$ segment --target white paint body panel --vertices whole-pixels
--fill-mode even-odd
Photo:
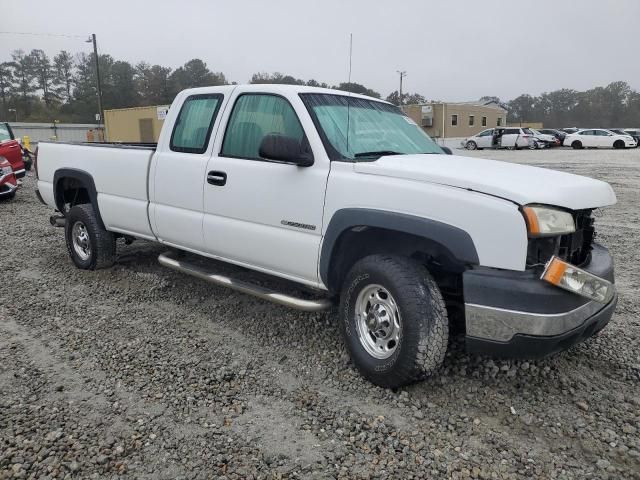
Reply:
[[[610,185],[602,181],[549,169],[470,157],[450,155],[404,155],[383,157],[375,162],[362,162],[355,164],[355,171],[362,173],[451,186],[483,193],[503,198],[521,205],[536,203],[575,209],[595,208],[613,205],[617,200]]]
[[[600,181],[550,170],[475,158],[445,155],[410,155],[382,157],[375,161],[354,163],[330,162],[319,135],[299,96],[303,92],[339,93],[310,87],[273,85],[198,87],[180,93],[170,109],[155,153],[148,149],[41,143],[38,162],[39,189],[44,200],[54,208],[53,176],[58,168],[73,168],[85,171],[94,178],[100,211],[107,229],[157,241],[186,250],[324,289],[318,273],[319,254],[324,234],[335,212],[347,208],[375,209],[427,218],[457,227],[467,232],[474,242],[481,265],[521,271],[525,268],[527,241],[526,226],[518,206],[532,203],[547,204],[573,209],[597,208],[615,203],[615,196],[610,186]],[[270,162],[223,157],[219,155],[226,126],[235,98],[243,92],[272,93],[286,97],[298,115],[314,154],[314,165],[306,168]],[[169,142],[175,121],[183,101],[191,94],[222,93],[225,97],[217,116],[206,152],[198,154],[170,152]],[[223,186],[208,185],[206,175],[211,169],[227,173],[227,183]],[[287,221],[305,225],[290,226]]]
[[[355,163],[334,162],[328,184],[324,223],[327,224],[336,211],[345,208],[366,208],[397,212],[431,219],[457,227],[467,232],[473,239],[481,265],[522,271],[525,265],[527,242],[526,227],[523,217],[514,203],[479,193],[448,186],[396,177],[363,174],[362,170],[370,169],[377,162]],[[425,164],[433,157],[451,158],[444,155],[427,155],[420,157]]]
[[[150,226],[147,213],[148,197],[147,186],[149,167],[153,150],[140,148],[98,147],[81,144],[75,145],[41,142],[39,146],[38,157],[39,189],[44,192],[43,197],[50,205],[54,206],[52,185],[55,171],[62,168],[69,168],[84,171],[93,177],[98,196],[99,207],[103,221],[107,229],[132,234],[146,238],[155,238]]]
[[[213,153],[206,171],[221,171],[227,173],[227,183],[223,186],[205,184],[203,234],[206,253],[238,262],[248,263],[306,283],[317,283],[317,257],[321,239],[324,199],[330,163],[312,121],[297,92],[285,87],[274,85],[267,91],[285,97],[294,109],[310,143],[314,156],[314,164],[310,167],[299,167],[294,165],[220,156],[225,129],[220,129],[213,149]],[[235,90],[223,115],[222,124],[226,125],[232,111],[232,106],[240,95],[257,91],[255,86],[239,86]],[[306,225],[313,228],[299,228],[282,224],[288,221]]]

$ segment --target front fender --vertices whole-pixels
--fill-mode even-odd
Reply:
[[[424,238],[440,244],[450,252],[451,256],[461,263],[471,265],[479,265],[479,258],[471,236],[460,228],[426,218],[400,213],[364,208],[347,208],[336,211],[330,221],[324,236],[320,255],[319,272],[321,280],[325,285],[329,285],[329,268],[336,243],[342,233],[352,228],[362,226],[380,228],[409,234]]]

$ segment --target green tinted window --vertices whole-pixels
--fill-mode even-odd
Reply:
[[[418,125],[395,106],[377,101],[343,95],[319,94],[300,94],[310,112],[317,122],[328,152],[332,160],[352,160],[361,159],[369,162],[376,152],[392,151],[398,154],[444,153],[439,147]]]
[[[177,119],[171,139],[170,148],[174,151],[190,153],[202,153],[206,150],[215,118],[223,97],[218,94],[206,94],[202,95],[195,95],[187,98],[183,104]]]
[[[304,138],[304,131],[293,108],[287,100],[279,96],[264,94],[243,94],[237,100],[228,123],[221,154],[225,156],[250,159],[260,159],[259,150],[262,139],[268,134],[279,134],[291,137],[301,142]]]

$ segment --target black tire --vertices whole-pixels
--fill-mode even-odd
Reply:
[[[346,276],[342,289],[340,307],[340,326],[344,340],[353,362],[362,375],[376,385],[387,388],[397,388],[414,382],[434,372],[442,364],[446,352],[449,334],[449,324],[444,301],[437,285],[426,269],[418,263],[408,258],[392,255],[371,255],[357,262]],[[356,315],[359,296],[375,286],[381,286],[389,292],[397,307],[399,328],[397,344],[388,358],[377,358],[367,351],[366,340],[361,338],[358,322],[361,317]],[[374,337],[368,329],[370,337]]]
[[[582,143],[578,140],[576,140],[572,142],[571,147],[574,149],[581,149],[583,148]]]
[[[466,149],[471,150],[475,150],[479,147],[477,147],[477,143],[473,141],[468,141],[465,146]]]
[[[620,140],[614,141],[613,148],[618,149],[623,149],[625,148],[625,144],[624,141]]]
[[[68,252],[73,262],[79,269],[92,270],[107,268],[114,264],[116,255],[116,244],[114,235],[100,227],[95,213],[91,204],[81,204],[72,207],[66,215],[65,230],[65,236]],[[86,258],[79,253],[74,245],[74,228],[77,224],[79,229],[84,225],[84,230],[88,236]]]
[[[13,191],[13,192],[7,195],[0,197],[0,201],[9,201],[14,199],[16,194],[16,191]]]

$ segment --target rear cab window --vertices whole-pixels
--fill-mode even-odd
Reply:
[[[170,146],[171,150],[177,152],[200,154],[206,151],[214,124],[223,98],[223,94],[201,94],[190,96],[185,100],[177,117],[171,137]]]

